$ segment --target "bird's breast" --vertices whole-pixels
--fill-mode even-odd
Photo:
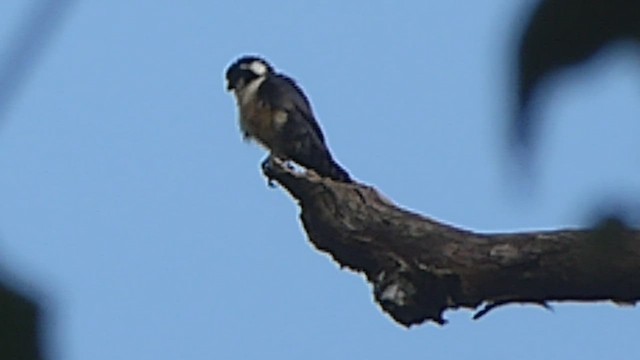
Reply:
[[[268,102],[262,101],[258,94],[258,91],[265,78],[258,78],[250,83],[238,93],[236,94],[240,111],[240,126],[242,131],[247,137],[252,138],[272,152],[280,153],[279,149],[283,147],[280,143],[281,135],[281,131],[288,118],[287,112],[281,109],[275,109],[270,106]]]
[[[255,139],[263,145],[273,151],[276,146],[277,148],[278,133],[282,116],[277,111],[273,111],[270,107],[259,101],[252,101],[241,106],[240,113],[240,122],[241,130],[250,137]]]

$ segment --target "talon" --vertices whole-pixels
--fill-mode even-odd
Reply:
[[[273,169],[274,160],[272,156],[270,155],[265,158],[261,164],[261,167],[263,172],[267,177],[267,186],[271,188],[273,188],[276,186],[273,180],[269,175]]]
[[[271,155],[269,155],[262,161],[261,166],[262,169],[265,173],[273,168],[273,159]]]

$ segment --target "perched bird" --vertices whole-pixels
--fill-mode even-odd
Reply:
[[[238,105],[240,127],[245,139],[253,139],[268,149],[270,153],[262,166],[268,166],[273,157],[286,161],[290,160],[308,169],[312,169],[321,176],[342,182],[352,182],[349,174],[332,158],[319,125],[315,118],[308,99],[292,78],[276,72],[273,67],[264,59],[254,56],[243,56],[230,65],[226,72],[227,90],[233,91]]]

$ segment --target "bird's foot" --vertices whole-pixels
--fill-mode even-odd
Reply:
[[[283,159],[271,154],[262,161],[261,166],[263,173],[267,177],[268,181],[267,183],[269,187],[275,187],[274,180],[274,174],[281,173],[283,170],[291,172],[295,172],[296,168],[293,163],[289,160]]]
[[[275,186],[273,179],[270,175],[270,174],[273,170],[274,166],[274,158],[270,155],[269,154],[261,164],[261,167],[263,172],[267,178],[267,183],[268,187],[272,188],[276,187]]]

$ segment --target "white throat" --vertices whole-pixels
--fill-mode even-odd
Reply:
[[[264,75],[253,80],[244,86],[240,89],[234,89],[234,93],[239,105],[244,105],[255,98],[258,89],[260,85],[264,82],[266,78]]]

